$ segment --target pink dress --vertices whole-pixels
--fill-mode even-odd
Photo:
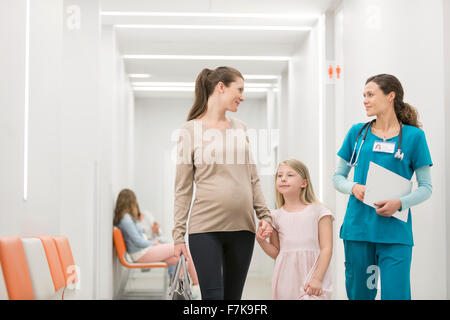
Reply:
[[[274,300],[315,299],[331,299],[332,289],[332,282],[330,268],[327,271],[322,282],[322,296],[308,296],[304,290],[305,285],[309,282],[314,273],[320,252],[318,229],[319,220],[323,217],[329,215],[334,219],[334,217],[330,210],[321,204],[312,204],[297,212],[288,212],[281,208],[276,210],[272,210],[273,226],[278,232],[280,244],[280,251],[276,259],[272,281],[272,296]]]

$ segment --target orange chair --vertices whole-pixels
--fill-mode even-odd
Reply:
[[[41,241],[43,245],[51,274],[55,290],[57,292],[65,288],[65,278],[63,270],[59,257],[56,245],[52,237],[50,236],[37,236]]]
[[[165,262],[145,263],[138,263],[127,261],[126,256],[127,254],[126,249],[126,245],[122,233],[120,229],[114,226],[113,231],[113,237],[114,245],[116,250],[117,256],[122,266],[124,266],[128,271],[128,275],[125,282],[121,283],[119,291],[118,298],[125,298],[126,296],[137,295],[148,296],[156,293],[157,296],[166,297],[168,284],[168,279],[167,272],[164,273],[164,282],[162,291],[154,292],[150,291],[140,292],[134,291],[136,292],[125,292],[125,288],[127,283],[130,278],[131,274],[128,269],[138,269],[159,268],[167,268],[168,266]]]
[[[22,242],[20,238],[15,236],[0,237],[0,263],[9,300],[33,300],[35,299],[29,270]]]
[[[49,265],[46,255],[44,247],[41,240],[35,237],[23,237],[21,239],[27,263],[32,285],[35,300],[48,300],[61,299],[61,294],[55,290]]]
[[[57,236],[52,238],[57,250],[60,263],[62,267],[63,274],[65,282],[65,289],[77,289],[76,285],[78,284],[79,278],[78,272],[73,257],[69,241],[66,236]],[[65,290],[63,297],[69,297],[69,299],[73,299],[75,294],[74,290],[68,292]]]

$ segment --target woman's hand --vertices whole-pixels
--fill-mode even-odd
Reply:
[[[317,279],[313,278],[307,284],[304,289],[307,295],[311,295],[318,296],[322,295],[322,281],[321,281]]]
[[[390,217],[400,209],[402,205],[400,199],[396,199],[392,200],[386,200],[375,203],[373,204],[379,208],[377,210],[376,208],[376,213],[382,216],[389,217]]]
[[[265,239],[264,237],[263,239],[262,233],[263,235],[263,230],[261,226],[262,225],[262,221],[260,221],[259,224],[259,226],[256,233],[256,240],[260,243],[266,240]]]
[[[353,195],[360,201],[363,202],[365,194],[366,187],[363,185],[357,184],[357,183],[353,186],[352,191]]]
[[[271,224],[264,220],[262,220],[259,222],[259,226],[261,230],[261,237],[264,239],[269,238],[273,231],[273,227],[271,225]]]
[[[187,250],[186,246],[184,242],[180,243],[178,243],[174,245],[174,254],[177,259],[179,259],[181,254],[183,254],[186,260],[186,262],[188,261],[188,257]]]
[[[155,221],[152,226],[152,230],[155,234],[159,234],[159,226],[158,222]]]

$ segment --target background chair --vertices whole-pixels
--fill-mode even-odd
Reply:
[[[63,292],[65,288],[65,280],[63,268],[59,259],[58,252],[55,243],[52,236],[43,235],[38,237],[42,243],[45,252],[49,267],[50,272],[52,276],[53,286],[58,298],[62,299],[63,295]]]
[[[139,297],[143,298],[154,297],[162,299],[166,299],[168,287],[168,277],[167,272],[164,272],[164,277],[163,286],[162,290],[158,291],[147,290],[143,291],[139,291],[135,290],[131,291],[126,291],[126,286],[130,279],[132,275],[132,271],[137,269],[158,268],[167,268],[168,266],[165,262],[145,263],[136,263],[126,259],[128,255],[126,251],[126,245],[122,233],[120,229],[114,226],[113,231],[113,237],[114,245],[116,250],[117,256],[122,266],[126,268],[127,274],[124,281],[119,284],[119,292],[116,299],[138,298]]]
[[[36,238],[21,238],[22,243],[24,250],[31,280],[35,300],[51,300],[59,298],[54,287],[51,273],[43,245],[40,239]]]
[[[63,299],[68,300],[76,299],[77,288],[80,283],[78,282],[80,281],[78,272],[79,272],[78,268],[75,264],[69,241],[67,237],[63,236],[55,236],[53,240],[58,253],[59,260],[62,267],[65,284],[65,289],[63,295]]]
[[[6,237],[0,237],[0,259],[1,269],[8,298],[11,300],[33,300],[35,299],[29,270],[22,242],[20,238],[15,236],[10,236]]]

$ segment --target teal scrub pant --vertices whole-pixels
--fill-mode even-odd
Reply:
[[[412,253],[412,246],[397,244],[386,244],[344,240],[345,258],[345,266],[346,288],[348,299],[353,300],[374,300],[377,294],[378,282],[378,274],[379,272],[381,283],[381,300],[411,300],[410,285],[410,272]]]

